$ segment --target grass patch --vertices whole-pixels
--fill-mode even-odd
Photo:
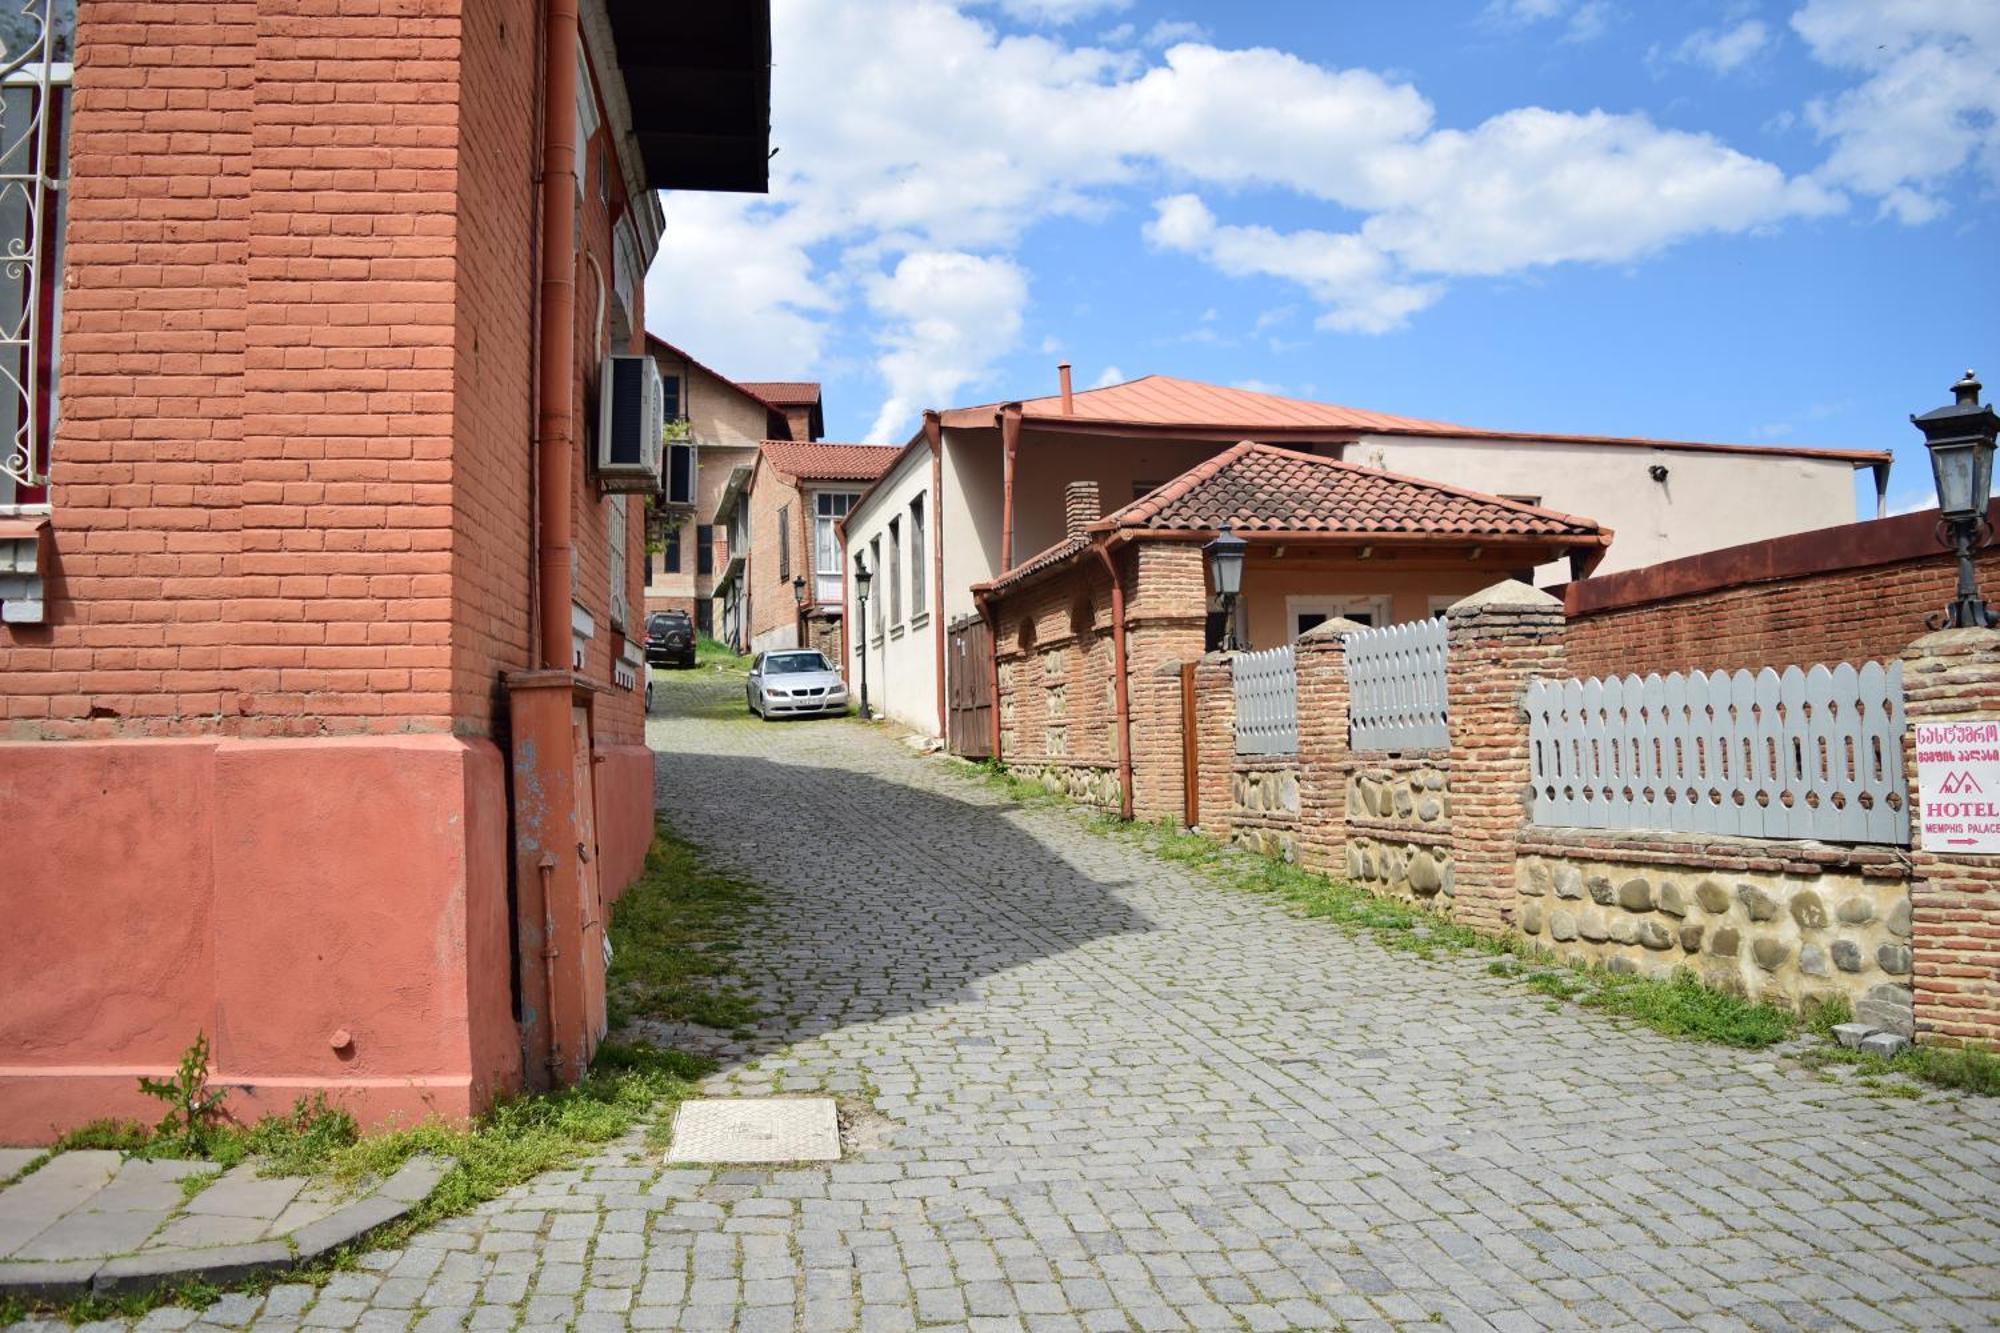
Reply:
[[[731,647],[705,634],[699,634],[696,641],[696,668],[714,667],[729,670],[748,672],[751,656],[739,654]]]
[[[504,1100],[469,1122],[435,1120],[363,1135],[349,1114],[320,1098],[300,1099],[291,1112],[246,1125],[217,1124],[202,1138],[203,1156],[226,1166],[256,1158],[267,1174],[317,1174],[351,1186],[389,1174],[420,1152],[448,1156],[456,1163],[412,1213],[366,1238],[365,1248],[395,1247],[416,1231],[486,1201],[546,1170],[568,1166],[645,1123],[650,1144],[664,1144],[671,1111],[715,1065],[702,1057],[631,1042],[605,1042],[585,1079],[572,1088]],[[615,905],[609,927],[615,960],[609,983],[616,1015],[625,1020],[738,1023],[756,1017],[745,996],[721,983],[737,928],[760,897],[755,887],[708,871],[689,844],[661,826],[641,877]],[[138,1123],[106,1120],[75,1129],[53,1148],[109,1148],[140,1155],[194,1157],[185,1137],[167,1137]],[[86,1299],[57,1311],[73,1322],[136,1316],[165,1303],[203,1308],[221,1293],[210,1286],[180,1286],[134,1296]],[[343,1253],[311,1268],[241,1285],[251,1290],[275,1281],[316,1281],[354,1262],[355,1253]],[[24,1317],[30,1307],[0,1301],[0,1326]]]

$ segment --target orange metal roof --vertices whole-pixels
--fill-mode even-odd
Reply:
[[[797,406],[808,407],[820,402],[822,397],[821,386],[818,382],[806,381],[736,381],[738,386],[761,398],[768,403],[783,407]]]
[[[832,480],[875,481],[886,472],[901,452],[898,447],[866,444],[765,440],[761,446],[762,454],[777,470],[799,480]]]
[[[1774,445],[1753,445],[1614,436],[1494,430],[1376,412],[1159,375],[1150,375],[1125,383],[1073,393],[1071,410],[1065,413],[1059,394],[1022,401],[1023,422],[1044,427],[1070,426],[1101,433],[1107,427],[1212,433],[1219,436],[1316,435],[1350,439],[1366,433],[1506,441],[1589,444],[1699,452],[1748,453],[1836,459],[1860,466],[1888,463],[1889,451]],[[950,409],[939,414],[943,425],[955,428],[992,428],[1004,403]]]

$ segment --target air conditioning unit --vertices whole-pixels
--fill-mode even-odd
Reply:
[[[661,377],[653,359],[646,355],[608,355],[602,363],[599,381],[599,419],[597,437],[597,468],[599,484],[603,491],[651,492],[660,490],[664,420],[664,392]]]

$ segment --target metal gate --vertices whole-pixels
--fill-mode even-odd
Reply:
[[[952,623],[947,630],[947,679],[948,749],[954,755],[975,759],[992,757],[992,721],[994,704],[992,685],[992,639],[989,627],[979,616],[969,616]]]

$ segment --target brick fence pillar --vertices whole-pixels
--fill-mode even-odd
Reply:
[[[1142,820],[1171,819],[1178,824],[1184,811],[1181,662],[1167,659],[1145,674],[1131,678],[1131,728],[1134,780],[1134,818]]]
[[[1341,617],[1322,622],[1296,641],[1300,862],[1307,868],[1345,874],[1346,800],[1352,762],[1349,746],[1350,689],[1345,663],[1346,635],[1366,627]]]
[[[1227,843],[1231,833],[1232,789],[1234,753],[1234,729],[1233,652],[1217,652],[1204,655],[1196,665],[1195,678],[1199,776],[1198,780],[1200,831]]]
[[[1446,693],[1449,722],[1454,919],[1485,932],[1498,934],[1511,924],[1515,900],[1514,877],[1515,849],[1527,813],[1530,778],[1525,686],[1532,677],[1560,674],[1564,666],[1562,602],[1521,582],[1509,580],[1468,596],[1448,608],[1449,638]]]
[[[1913,810],[1910,942],[1915,1040],[1925,1044],[2000,1048],[2000,857],[1952,855],[1924,846]],[[1913,804],[1921,800],[1915,768],[1914,723],[2000,717],[2000,630],[1960,629],[1932,633],[1911,644],[1903,653],[1906,721],[1905,763]],[[1881,1015],[1863,1014],[1870,1021],[1881,1022]]]

